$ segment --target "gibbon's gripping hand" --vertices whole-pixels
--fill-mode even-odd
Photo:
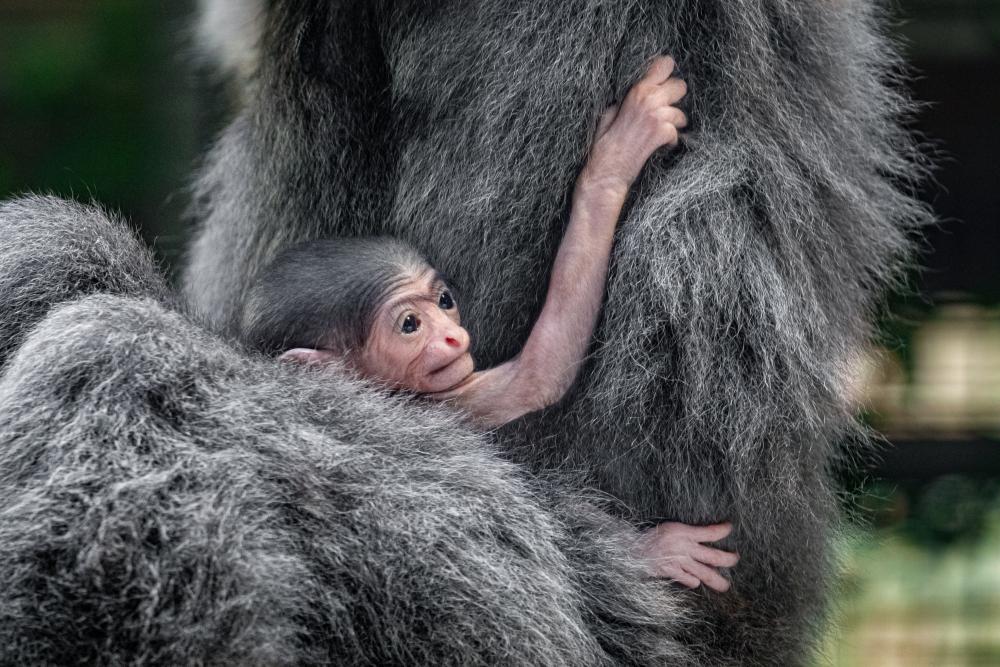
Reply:
[[[739,560],[738,554],[706,546],[701,543],[721,540],[731,533],[732,525],[728,523],[700,526],[669,522],[659,524],[642,533],[635,546],[636,555],[645,563],[648,573],[652,576],[669,578],[688,588],[696,588],[702,584],[718,592],[726,592],[731,583],[719,573],[717,568],[735,566]]]
[[[684,112],[675,106],[687,93],[687,85],[683,80],[671,75],[675,67],[673,57],[661,56],[653,60],[646,73],[630,90],[621,104],[610,107],[601,118],[585,171],[591,179],[622,188],[627,192],[649,158],[661,146],[675,147],[679,139],[679,131],[687,126],[688,120]]]

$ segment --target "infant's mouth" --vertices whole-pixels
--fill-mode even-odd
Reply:
[[[462,361],[466,355],[462,354],[434,370],[430,371],[428,374],[432,376],[438,375],[447,371],[451,368],[456,364]]]
[[[452,389],[464,383],[472,374],[473,364],[469,363],[469,367],[468,371],[462,367],[468,357],[471,361],[471,357],[467,352],[441,367],[428,373],[428,378],[435,387],[431,393],[435,393]]]

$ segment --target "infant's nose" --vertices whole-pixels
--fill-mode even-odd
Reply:
[[[459,326],[446,333],[444,339],[446,346],[450,348],[464,352],[469,347],[469,338],[468,334],[464,328]]]

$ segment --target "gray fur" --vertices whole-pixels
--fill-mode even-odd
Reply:
[[[560,480],[535,481],[445,409],[387,396],[335,372],[313,373],[243,353],[174,309],[159,274],[133,233],[97,209],[48,198],[30,198],[0,206],[0,328],[7,341],[0,380],[0,665],[84,664],[133,665],[486,664],[586,665],[691,663],[687,649],[675,639],[685,616],[665,583],[643,579],[626,552],[632,529],[606,512],[601,499],[567,489]]]
[[[913,141],[900,124],[912,108],[898,86],[900,59],[884,34],[882,13],[868,0],[805,2],[798,0],[473,0],[334,3],[276,0],[269,5],[258,77],[247,86],[247,105],[220,138],[199,179],[195,214],[200,223],[184,285],[192,304],[221,331],[230,328],[251,277],[277,250],[299,240],[342,235],[389,234],[410,240],[460,287],[477,360],[484,366],[503,361],[519,350],[541,305],[548,271],[566,219],[568,195],[603,107],[621,96],[654,53],[674,53],[691,90],[688,103],[694,126],[681,152],[652,160],[619,230],[604,313],[589,362],[571,397],[554,409],[512,425],[501,433],[506,451],[538,470],[561,466],[586,470],[590,481],[632,508],[632,520],[674,519],[694,523],[732,519],[741,562],[731,573],[734,588],[727,594],[693,593],[685,601],[705,622],[688,639],[705,640],[704,663],[799,664],[808,660],[823,614],[830,569],[827,544],[838,518],[829,471],[841,455],[838,443],[860,437],[845,400],[845,379],[867,338],[877,297],[899,276],[914,234],[930,217],[910,194],[922,167]]]
[[[0,283],[0,367],[19,346],[28,332],[54,305],[82,295],[98,293],[123,294],[168,299],[169,290],[149,251],[135,235],[121,232],[123,221],[98,208],[45,196],[29,196],[0,203]]]
[[[244,81],[253,75],[259,62],[266,0],[198,0],[198,19],[196,23],[196,35],[201,59],[213,64],[220,72]]]

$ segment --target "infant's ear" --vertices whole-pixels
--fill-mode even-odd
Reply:
[[[305,348],[294,348],[285,352],[278,357],[279,361],[298,363],[305,365],[322,365],[330,362],[336,359],[337,355],[333,352],[328,350]]]

